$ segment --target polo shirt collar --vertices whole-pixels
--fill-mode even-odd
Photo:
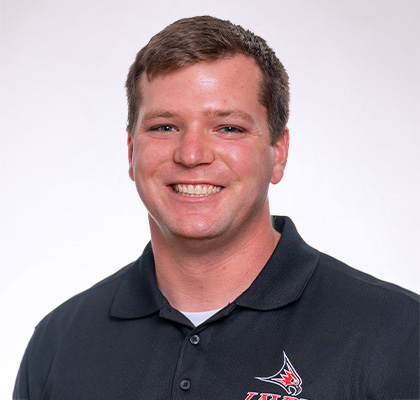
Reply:
[[[319,252],[307,245],[300,236],[290,218],[286,217],[273,217],[274,226],[277,231],[281,233],[281,237],[272,255],[263,269],[249,288],[231,304],[257,310],[270,310],[282,307],[298,299],[302,293],[314,270],[319,258]],[[118,289],[111,308],[111,316],[126,319],[140,318],[151,314],[170,306],[158,288],[154,268],[154,258],[150,242],[146,247],[141,257],[129,267]]]
[[[258,310],[270,310],[282,307],[297,300],[302,293],[314,271],[319,259],[319,252],[305,243],[297,231],[295,226],[290,218],[286,217],[273,217],[274,228],[281,233],[281,237],[272,255],[263,269],[249,288],[243,294],[239,296],[235,302],[237,305]]]
[[[157,285],[154,267],[154,257],[150,241],[145,248],[143,254],[139,259],[127,267],[127,271],[116,293],[111,309],[111,316],[124,319],[131,319],[144,317],[160,310],[167,303],[168,303],[158,288]]]

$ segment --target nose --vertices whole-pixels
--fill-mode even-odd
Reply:
[[[174,153],[174,161],[179,164],[182,164],[187,167],[190,168],[203,164],[211,164],[214,160],[214,153],[211,142],[211,138],[207,134],[204,129],[193,128],[184,131],[181,134]]]

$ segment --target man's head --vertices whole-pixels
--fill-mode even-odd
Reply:
[[[139,53],[130,70],[127,82],[129,106],[128,147],[129,173],[148,212],[153,242],[180,240],[190,243],[220,244],[252,240],[257,232],[272,232],[267,194],[270,182],[276,185],[282,178],[287,159],[289,134],[285,125],[288,114],[288,98],[287,75],[273,52],[262,39],[230,23],[209,17],[197,17],[176,22],[155,36]]]
[[[133,134],[142,97],[139,81],[144,71],[149,81],[155,77],[198,62],[216,60],[239,54],[250,56],[255,60],[261,71],[262,77],[259,94],[259,101],[267,110],[269,128],[272,146],[276,142],[277,138],[283,134],[289,115],[289,98],[288,75],[273,51],[264,40],[238,25],[208,16],[182,19],[173,23],[153,37],[150,41],[137,55],[135,60],[130,69],[126,82],[128,105],[128,133]]]

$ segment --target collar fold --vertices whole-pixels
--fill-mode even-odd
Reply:
[[[145,248],[141,257],[131,265],[124,277],[116,293],[111,309],[111,316],[124,319],[132,319],[144,317],[158,311],[163,307],[165,300],[163,296],[157,287],[154,265],[154,257],[150,241]]]
[[[302,293],[314,271],[319,259],[319,252],[306,244],[300,236],[294,224],[290,218],[286,217],[278,217],[273,217],[274,227],[277,231],[281,233],[281,237],[272,255],[263,269],[248,289],[243,294],[239,296],[235,302],[237,305],[258,310],[270,310],[282,307],[297,300]]]

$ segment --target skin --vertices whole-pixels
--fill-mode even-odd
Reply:
[[[149,82],[143,74],[140,80],[142,99],[135,131],[128,134],[129,175],[136,185],[139,194],[148,211],[158,285],[173,307],[185,311],[204,311],[223,307],[247,289],[266,263],[281,235],[272,229],[267,195],[270,182],[276,185],[282,178],[287,159],[289,138],[288,129],[273,147],[270,143],[266,109],[258,100],[261,71],[252,58],[241,54],[225,59],[194,64],[163,75],[159,75]],[[173,189],[176,184],[220,188],[217,193],[204,196],[184,196]]]

